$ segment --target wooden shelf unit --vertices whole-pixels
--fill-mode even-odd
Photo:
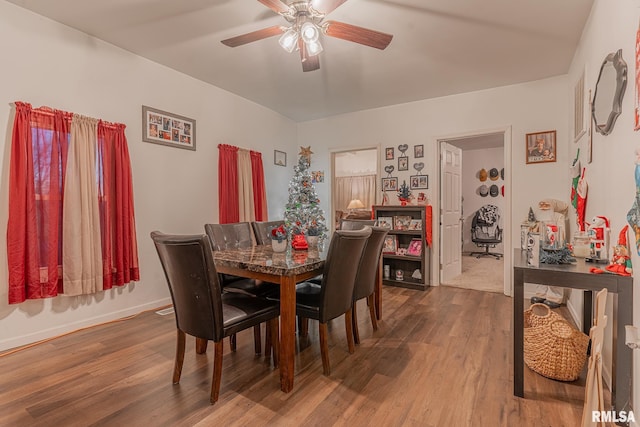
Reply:
[[[430,265],[431,261],[430,250],[426,237],[427,230],[430,230],[431,224],[427,222],[426,206],[383,206],[375,205],[373,209],[374,218],[387,217],[393,217],[395,222],[395,217],[400,216],[410,217],[414,220],[420,220],[421,230],[400,230],[390,229],[389,235],[397,237],[397,248],[407,248],[413,239],[421,239],[422,256],[392,254],[388,253],[382,253],[383,265],[390,265],[390,274],[388,278],[383,277],[382,284],[387,285],[419,290],[425,290],[430,284]],[[403,270],[404,279],[400,281],[395,279],[397,270]],[[412,275],[416,269],[420,271],[422,279],[413,279]]]

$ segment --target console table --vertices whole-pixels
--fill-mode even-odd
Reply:
[[[633,302],[633,278],[611,274],[594,274],[589,272],[590,267],[599,265],[586,263],[578,257],[576,264],[564,264],[558,265],[541,263],[539,267],[528,266],[526,262],[526,252],[516,248],[514,252],[513,314],[513,329],[514,345],[513,349],[514,377],[514,396],[524,397],[524,361],[523,357],[524,297],[524,283],[548,284],[554,286],[584,290],[583,330],[588,336],[592,323],[593,293],[605,288],[613,295],[613,313],[610,319],[613,323],[612,374],[611,397],[614,411],[624,410],[624,406],[629,402],[632,371],[632,350],[625,345],[625,325],[633,324],[632,312]]]

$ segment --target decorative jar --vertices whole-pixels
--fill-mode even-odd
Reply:
[[[272,239],[271,242],[273,252],[278,253],[285,252],[287,248],[288,243],[286,239],[283,239],[279,241],[276,239]]]

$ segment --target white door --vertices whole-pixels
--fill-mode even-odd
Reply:
[[[445,142],[441,142],[441,186],[440,191],[441,199],[440,260],[441,264],[440,275],[440,282],[444,283],[461,274],[462,236],[461,222],[462,218],[462,150]]]

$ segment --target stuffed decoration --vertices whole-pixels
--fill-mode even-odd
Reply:
[[[613,255],[610,263],[606,268],[607,271],[624,276],[630,276],[633,273],[631,260],[629,256],[629,251],[627,243],[627,236],[628,224],[619,232],[618,244],[613,247]]]
[[[608,259],[608,248],[610,231],[608,218],[604,216],[595,216],[587,229],[590,240],[591,254],[587,260],[596,261],[603,261]]]

